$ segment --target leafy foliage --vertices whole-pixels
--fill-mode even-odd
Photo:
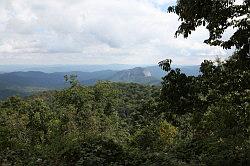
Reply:
[[[226,48],[237,45],[238,49],[227,61],[211,61],[205,60],[200,67],[201,74],[197,77],[185,75],[180,69],[171,69],[171,60],[166,60],[159,63],[160,67],[168,73],[163,78],[161,87],[141,85],[133,83],[114,83],[105,81],[89,87],[80,85],[75,76],[66,76],[65,79],[70,83],[70,87],[59,91],[48,92],[26,98],[12,97],[0,102],[0,165],[135,165],[174,165],[249,165],[250,160],[250,64],[245,52],[246,46],[245,42],[246,36],[238,37],[244,34],[249,34],[249,28],[245,26],[244,19],[238,22],[228,23],[228,19],[246,14],[249,1],[244,1],[244,5],[233,5],[233,1],[222,1],[212,0],[194,1],[180,0],[175,7],[168,9],[177,13],[183,21],[177,33],[183,33],[186,37],[189,32],[199,26],[205,21],[210,32],[209,43],[213,45],[219,44]],[[231,24],[239,28],[229,41],[224,42],[216,41],[220,36]]]
[[[4,166],[9,164],[16,165],[245,165],[249,164],[250,144],[250,107],[249,103],[250,99],[250,67],[236,53],[225,62],[204,61],[201,65],[201,74],[197,77],[184,75],[179,69],[171,69],[169,59],[160,65],[169,72],[163,79],[162,87],[141,85],[133,83],[121,83],[99,82],[94,86],[81,86],[77,81],[75,76],[67,78],[71,86],[63,90],[50,92],[23,99],[18,97],[12,97],[0,102],[0,161]]]
[[[182,22],[177,31],[175,35],[183,34],[185,38],[190,35],[192,31],[195,31],[197,27],[201,26],[205,26],[209,31],[209,38],[204,42],[211,45],[220,46],[226,49],[230,49],[234,46],[239,50],[239,54],[241,58],[245,58],[249,50],[249,46],[248,39],[250,35],[249,11],[250,1],[248,0],[243,0],[243,4],[236,4],[235,1],[237,0],[178,0],[176,6],[169,7],[169,12],[173,12],[177,14]],[[235,28],[236,32],[231,36],[229,40],[223,41],[222,36],[225,31],[231,27]]]

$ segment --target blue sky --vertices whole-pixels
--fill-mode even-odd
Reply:
[[[176,0],[21,0],[0,0],[0,64],[101,64],[155,64],[161,60],[171,58],[175,64],[198,64],[205,59],[214,59],[218,56],[224,58],[231,54],[232,51],[226,51],[218,47],[211,47],[203,44],[203,40],[208,37],[208,33],[206,29],[201,27],[187,39],[180,37],[176,39],[174,34],[179,24],[177,15],[171,13],[167,13],[164,9],[169,5],[173,5]],[[224,38],[228,36],[233,31],[228,31]]]

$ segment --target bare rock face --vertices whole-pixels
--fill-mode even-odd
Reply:
[[[152,76],[149,70],[145,69],[146,68],[137,67],[132,69],[127,70],[127,74],[128,72],[130,76],[147,77],[148,77]]]
[[[155,80],[154,76],[153,78],[151,72],[147,69],[146,68],[136,67],[136,68],[125,70],[120,71],[115,74],[110,80],[114,81],[123,82],[129,82],[144,83],[148,83],[152,81],[156,81]]]
[[[144,69],[143,72],[146,78],[147,77],[151,77],[152,75],[150,71],[146,69]]]
[[[114,78],[119,77],[119,80],[128,80],[140,77],[140,78],[145,77],[150,77],[151,75],[150,71],[149,71],[146,69],[140,67],[136,67],[136,68],[125,70],[120,71],[115,74]]]

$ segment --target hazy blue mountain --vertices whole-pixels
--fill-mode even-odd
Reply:
[[[180,68],[180,70],[184,73],[189,76],[198,76],[200,73],[200,69],[199,71],[200,67],[199,65],[195,65],[193,66],[175,66],[172,68]]]
[[[98,80],[105,80],[117,82],[131,82],[143,84],[160,85],[161,79],[166,73],[162,71],[160,67],[156,66],[150,66],[148,67],[137,67],[130,69],[121,70],[117,71],[113,70],[104,70],[91,72],[75,71],[59,72],[47,73],[39,71],[16,72],[4,73],[0,73],[0,98],[4,98],[13,95],[18,94],[22,96],[28,95],[37,92],[43,91],[63,88],[67,86],[64,80],[64,76],[73,74],[77,75],[77,78],[81,84],[87,85],[91,85],[95,84]],[[180,66],[179,68],[188,75],[199,75],[199,66]]]
[[[82,64],[84,65],[0,65],[0,73],[7,72],[7,73],[12,72],[21,71],[25,72],[32,71],[38,71],[47,73],[62,72],[77,71],[88,72],[92,72],[106,70],[113,70],[117,71],[122,70],[129,69],[139,66],[137,65],[118,64],[96,65],[86,65]]]
[[[4,87],[11,87],[9,88],[18,87],[38,87],[51,88],[55,88],[62,87],[64,83],[64,74],[62,73],[52,73],[52,74],[34,71],[31,71],[27,72],[16,72],[0,74],[0,85]]]
[[[55,89],[65,87],[65,85],[64,76],[74,74],[78,76],[78,80],[81,82],[84,80],[97,79],[101,80],[105,80],[110,77],[114,74],[116,73],[116,71],[108,70],[104,70],[106,71],[92,72],[65,72],[47,73],[35,71],[23,72],[16,72],[6,73],[0,74],[0,87],[8,88],[11,87],[41,87],[51,89]]]
[[[189,76],[198,76],[199,74],[199,67],[201,66],[197,65],[193,65],[195,66],[174,66],[173,69],[179,68],[181,71],[182,72]],[[150,66],[145,68],[148,70],[149,70],[153,77],[154,76],[156,78],[160,79],[166,75],[166,72],[162,70],[159,66]]]

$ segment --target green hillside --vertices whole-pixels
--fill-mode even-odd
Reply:
[[[164,61],[159,64],[169,73],[163,78],[162,87],[132,83],[98,82],[92,86],[83,86],[74,76],[66,77],[71,86],[55,91],[41,92],[25,98],[11,97],[0,102],[0,164],[5,165],[127,165],[135,166],[140,165],[246,165],[250,162],[249,126],[250,128],[250,109],[249,105],[250,99],[249,87],[250,81],[249,63],[239,60],[236,54],[231,59],[217,65],[211,61],[204,61],[201,65],[201,75],[197,77],[193,76],[187,76],[178,69],[169,69],[170,61]],[[245,63],[243,67],[234,70],[237,65]]]
[[[84,70],[81,65],[64,67],[60,66],[47,68],[42,66],[33,71],[24,69],[22,65],[15,66],[22,71],[12,70],[12,65],[0,66],[0,136],[0,166],[250,166],[250,29],[249,0],[190,0],[166,1],[162,0],[102,1],[36,1],[0,1],[1,14],[0,21],[0,58],[2,64],[32,64],[45,63],[50,64],[61,63],[93,63],[93,64],[114,62],[135,63],[148,63],[154,61],[153,58],[172,57],[177,63],[190,64],[202,63],[195,66],[172,66],[172,59],[166,59],[159,62],[159,66],[139,67],[131,65],[115,65],[107,70],[107,65],[86,65]],[[174,36],[182,35],[186,39],[194,31],[198,32],[189,40],[175,40],[169,32],[176,28],[176,23],[180,24]],[[204,41],[208,46],[199,43],[204,36],[208,37]],[[231,56],[225,58],[231,48]],[[218,55],[223,55],[224,59],[220,59]],[[217,57],[214,61],[209,59]]]

